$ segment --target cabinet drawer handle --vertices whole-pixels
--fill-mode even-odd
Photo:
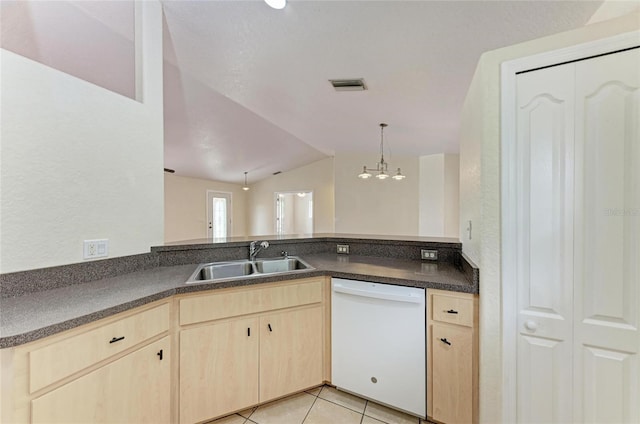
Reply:
[[[247,328],[247,334],[249,338],[250,336],[250,328]]]
[[[451,341],[450,343],[446,338],[441,338],[440,340],[444,343],[448,345],[451,345]]]
[[[270,324],[268,324],[268,328],[270,332],[272,332],[272,328]]]
[[[451,309],[445,312],[448,312],[446,313],[453,314],[458,314],[458,311]]]
[[[118,338],[114,337],[109,341],[110,344],[113,343],[120,341],[126,338],[123,336]]]
[[[161,349],[157,354],[157,355],[159,358],[159,360],[163,360],[163,350]]]

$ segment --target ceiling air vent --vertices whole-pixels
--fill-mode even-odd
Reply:
[[[336,91],[363,91],[367,89],[365,84],[364,79],[360,78],[358,79],[341,79],[329,80],[332,85]]]

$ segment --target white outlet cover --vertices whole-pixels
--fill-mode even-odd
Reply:
[[[83,247],[83,259],[91,259],[103,257],[108,257],[108,239],[97,239],[95,240],[85,240]]]

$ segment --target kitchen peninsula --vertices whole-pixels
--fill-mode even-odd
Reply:
[[[128,361],[153,374],[157,387],[166,387],[151,395],[151,408],[167,403],[153,419],[179,421],[175,378],[170,363],[177,367],[178,333],[218,318],[213,316],[186,322],[184,306],[198,298],[207,299],[218,295],[235,296],[242,305],[244,296],[261,293],[260,301],[242,314],[264,314],[274,309],[293,308],[291,313],[299,313],[309,308],[318,312],[322,331],[322,371],[315,384],[331,381],[326,350],[331,341],[326,325],[330,308],[328,285],[331,277],[416,287],[474,297],[479,291],[479,270],[463,256],[458,240],[405,237],[318,234],[313,236],[259,237],[271,245],[260,253],[258,259],[281,256],[283,252],[303,258],[313,269],[247,278],[235,278],[187,284],[187,280],[200,263],[247,259],[250,239],[198,240],[153,247],[149,254],[1,275],[2,298],[0,338],[3,389],[13,387],[12,396],[3,396],[2,421],[37,422],[39,417],[57,416],[56,406],[97,384],[89,382],[113,377],[113,370],[128,369]],[[248,401],[254,404],[301,389],[295,386]],[[50,362],[63,353],[71,358],[65,366],[52,366]],[[161,365],[148,364],[137,357],[147,350]],[[437,251],[437,260],[420,260],[422,249]],[[208,419],[233,410],[203,412]],[[348,245],[349,254],[336,254],[338,244]],[[195,422],[199,417],[184,417],[180,422]],[[156,366],[162,366],[157,374],[150,371]],[[90,275],[90,281],[82,281],[82,275]],[[130,417],[141,418],[132,411]],[[71,353],[69,342],[77,353]],[[104,348],[98,347],[106,339]]]

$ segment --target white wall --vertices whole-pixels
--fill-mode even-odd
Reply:
[[[73,263],[82,261],[83,239],[108,238],[110,257],[143,253],[163,241],[163,205],[162,12],[159,1],[142,2],[143,10],[141,32],[141,103],[5,50],[0,51],[1,68],[0,175],[1,186],[0,225],[0,272],[4,273]]]
[[[636,0],[605,0],[592,16],[588,23],[591,24],[612,19],[632,13],[636,13],[640,12],[640,1]]]
[[[502,347],[501,330],[502,326],[501,305],[500,237],[500,64],[505,61],[553,50],[640,29],[640,14],[636,13],[619,18],[591,25],[579,29],[485,53],[481,58],[469,90],[464,107],[461,133],[460,172],[461,178],[460,215],[463,250],[481,267],[480,298],[480,422],[489,423],[502,422]],[[468,240],[463,231],[469,218],[474,220],[473,240]]]
[[[459,156],[454,154],[435,154],[437,155],[420,156],[419,161],[419,235],[437,237],[458,237],[459,215]]]
[[[246,208],[248,193],[242,190],[241,185],[180,176],[173,174],[164,173],[164,208],[165,218],[164,227],[165,241],[170,242],[203,238],[207,238],[207,190],[231,193],[232,201],[231,236],[246,236]]]
[[[381,181],[374,178],[364,180],[357,177],[364,165],[373,166],[380,157],[375,155],[362,155],[350,153],[336,153],[335,160],[335,232],[340,233],[373,234],[388,235],[418,235],[418,205],[419,166],[417,157],[394,156],[387,159],[394,168],[401,167],[406,179],[399,181],[388,179]]]
[[[455,154],[444,154],[444,236],[458,238],[459,236],[459,194],[460,178],[459,155]]]
[[[275,218],[274,193],[280,191],[313,191],[314,227],[313,232],[318,233],[334,232],[334,158],[327,158],[302,167],[276,175],[258,182],[250,186],[249,196],[247,208],[248,235],[271,235],[275,233]]]
[[[481,214],[481,161],[482,135],[484,118],[483,89],[483,67],[478,65],[471,83],[463,107],[461,120],[460,139],[460,153],[459,158],[460,174],[459,216],[460,220],[459,229],[460,240],[463,245],[463,252],[476,264],[480,264],[480,231],[482,227]],[[467,230],[471,222],[471,233]]]
[[[444,236],[444,154],[434,154],[436,155],[421,156],[419,159],[419,236]]]

